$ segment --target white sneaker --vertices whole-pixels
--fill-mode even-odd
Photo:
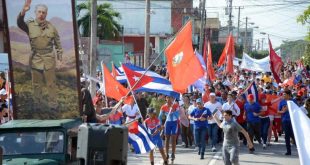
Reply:
[[[263,144],[263,149],[266,149],[267,145],[265,144]]]
[[[214,147],[212,147],[212,152],[216,152],[216,148]]]

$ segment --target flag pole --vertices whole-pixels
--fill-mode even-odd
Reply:
[[[102,75],[103,81],[102,79],[103,83],[104,88],[103,86],[104,90],[105,102],[106,107],[108,107],[108,99],[106,93],[106,88],[105,81],[104,77],[105,79],[104,70],[104,64],[102,60],[101,62],[102,71]]]
[[[131,88],[130,88],[128,92],[124,97],[127,98],[125,97],[129,96],[130,93],[132,93],[132,89],[136,87],[137,85],[146,74],[150,69],[151,67],[155,62],[161,55],[171,43],[172,42],[173,42],[175,38],[184,28],[190,21],[191,23],[191,20],[188,20],[184,26],[180,29],[179,30],[173,37],[173,39],[164,47],[156,57],[151,63],[145,71],[139,78]],[[119,102],[121,102],[120,100]],[[128,79],[127,80],[128,82]]]
[[[8,120],[10,120],[11,116],[11,104],[10,106],[11,103],[10,98],[11,92],[10,94],[11,84],[9,78],[9,70],[7,70],[6,75],[7,90],[6,88],[7,92],[7,96],[8,104]]]
[[[126,97],[130,94],[131,90],[136,87],[136,86],[140,81],[146,74],[150,69],[155,62],[161,55],[166,49],[166,48],[170,46],[170,43],[172,43],[177,35],[180,33],[189,22],[191,22],[191,20],[188,20],[184,26],[175,34],[173,38],[169,43],[169,44],[166,45],[156,57],[148,67],[148,69],[147,67],[144,73],[143,73],[135,83],[130,90],[126,95]]]

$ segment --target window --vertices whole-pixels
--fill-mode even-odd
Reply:
[[[64,137],[64,136],[63,132],[57,131],[51,131],[49,132],[26,132],[10,133],[6,133],[0,134],[0,145],[3,149],[3,155],[29,154],[48,153],[63,153]]]

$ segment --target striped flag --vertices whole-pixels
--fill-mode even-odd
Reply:
[[[254,98],[254,101],[257,102],[258,102],[258,92],[255,82],[252,82],[244,91],[242,94],[243,98],[246,100],[248,99],[246,99],[249,94],[253,94]]]
[[[128,126],[128,133],[129,131],[128,139],[128,143],[132,145],[134,149],[136,154],[142,154],[147,153],[154,149],[155,147],[155,146],[151,139],[149,134],[143,125],[138,123],[139,122],[135,121]]]
[[[179,98],[180,94],[174,91],[172,88],[171,82],[165,78],[160,75],[156,73],[151,71],[147,71],[145,75],[152,78],[153,80],[153,81],[146,84],[135,90],[135,91],[140,92],[150,92],[159,93],[170,96],[175,98]],[[122,64],[131,70],[138,73],[143,74],[144,74],[145,70],[145,69],[139,67],[132,64]]]

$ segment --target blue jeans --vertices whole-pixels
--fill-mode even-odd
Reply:
[[[200,154],[203,155],[204,155],[206,144],[206,135],[208,130],[207,127],[199,127],[198,129],[196,126],[194,131],[195,133],[195,142],[199,149]]]
[[[293,138],[295,142],[293,131],[292,126],[290,121],[284,121],[286,122],[282,122],[282,127],[285,133],[285,141],[286,145],[287,153],[291,153],[291,149],[290,138]]]
[[[196,146],[195,139],[194,140],[195,136],[194,138],[195,135],[195,131],[194,124],[190,124],[190,132],[192,133],[193,139],[194,141],[193,141],[195,144]]]
[[[267,118],[261,118],[261,135],[263,142],[263,144],[266,144],[267,142],[268,132],[270,124],[270,120],[269,117],[265,117]]]
[[[208,134],[211,139],[211,147],[215,147],[217,143],[218,131],[218,125],[215,123],[211,124],[209,124],[208,133]]]

